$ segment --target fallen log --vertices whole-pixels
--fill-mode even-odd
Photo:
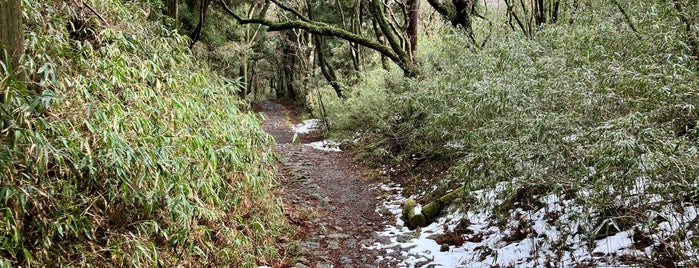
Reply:
[[[402,215],[407,227],[411,229],[418,227],[424,227],[435,219],[443,209],[452,203],[455,198],[462,195],[464,189],[463,185],[433,201],[422,207],[420,207],[414,199],[407,199],[402,210]]]
[[[426,221],[425,217],[422,213],[422,210],[419,204],[412,198],[407,200],[402,210],[402,214],[405,221],[409,229],[413,229],[419,226],[426,226]]]

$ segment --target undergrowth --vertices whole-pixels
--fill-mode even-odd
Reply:
[[[667,231],[657,229],[669,218],[686,219],[685,211],[698,206],[699,165],[698,139],[699,69],[687,40],[699,30],[699,21],[690,21],[695,29],[686,29],[671,3],[651,1],[629,5],[627,12],[633,15],[634,32],[615,6],[596,2],[581,8],[572,23],[545,25],[531,38],[506,29],[496,30],[491,39],[482,49],[474,48],[463,33],[448,26],[441,28],[438,34],[422,37],[416,60],[422,64],[424,76],[418,79],[402,78],[398,70],[366,72],[345,100],[326,98],[327,109],[334,132],[346,135],[360,132],[363,153],[388,162],[403,162],[420,157],[453,163],[450,172],[438,184],[445,187],[456,182],[471,190],[492,189],[504,183],[508,186],[494,199],[461,205],[461,210],[492,210],[505,222],[526,201],[553,194],[584,208],[579,216],[582,226],[568,235],[584,235],[589,242],[635,226],[647,237],[654,237],[655,243],[644,253],[659,265],[696,264],[688,261],[698,256],[699,244],[696,221],[682,220]],[[487,32],[488,24],[482,22],[473,26],[481,33]]]
[[[117,1],[87,1],[106,21],[101,19],[80,2],[66,1],[26,1],[22,2],[26,36],[26,51],[21,68],[29,75],[29,83],[18,82],[7,64],[3,64],[0,79],[2,94],[0,112],[0,266],[134,266],[208,266],[253,267],[279,259],[274,239],[287,230],[272,188],[274,182],[269,136],[262,131],[259,117],[240,109],[246,105],[235,97],[241,85],[225,80],[194,60],[187,47],[189,40],[156,23],[148,22],[136,3]]]

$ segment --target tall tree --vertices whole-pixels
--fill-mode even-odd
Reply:
[[[376,40],[348,30],[323,22],[310,20],[294,9],[283,4],[276,0],[269,0],[283,10],[289,12],[294,15],[297,19],[281,21],[272,20],[263,17],[248,19],[244,18],[229,8],[223,0],[216,1],[226,12],[237,20],[239,24],[259,24],[267,26],[267,31],[283,31],[295,29],[300,29],[315,35],[336,37],[348,41],[353,42],[373,50],[387,57],[397,64],[404,72],[406,76],[414,76],[420,73],[418,66],[414,64],[409,52],[405,50],[386,17],[384,10],[384,4],[382,0],[373,0],[369,1],[369,8],[381,31],[389,45],[385,45]]]
[[[410,44],[410,51],[413,52],[417,50],[418,42],[418,36],[419,12],[419,8],[420,0],[409,0],[408,3],[407,21],[408,19],[407,28],[407,34],[409,38]]]
[[[199,3],[199,11],[198,9],[199,20],[197,25],[193,31],[190,35],[191,42],[190,47],[194,46],[194,44],[200,40],[201,36],[202,29],[206,19],[207,13],[211,0],[200,0]]]
[[[21,0],[0,0],[0,51],[5,50],[7,51],[7,55],[4,54],[0,56],[4,63],[10,63],[12,70],[19,76],[23,75],[19,71],[20,58],[24,51],[24,44],[23,27],[21,11]]]
[[[167,0],[166,3],[167,1],[168,16],[172,17],[176,22],[178,19],[178,7],[179,1],[177,0]]]

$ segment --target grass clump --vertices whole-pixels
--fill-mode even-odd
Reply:
[[[31,79],[28,83],[19,83],[4,64],[0,77],[2,92],[0,131],[0,262],[5,266],[65,265],[86,266],[214,266],[253,267],[280,258],[273,241],[286,227],[272,188],[275,183],[271,162],[270,137],[262,131],[259,117],[238,108],[246,106],[234,96],[240,85],[228,82],[194,60],[187,47],[187,39],[158,24],[148,22],[136,3],[123,3],[119,1],[88,1],[107,21],[102,21],[84,6],[69,1],[23,2],[27,50],[22,67]]]
[[[696,230],[696,221],[687,216],[698,208],[696,194],[699,176],[696,123],[699,117],[696,107],[699,102],[699,70],[691,48],[686,43],[688,32],[670,4],[657,2],[630,5],[626,11],[634,15],[635,32],[627,26],[625,19],[615,6],[595,2],[580,8],[570,24],[562,23],[542,26],[530,39],[517,32],[501,31],[493,33],[492,39],[481,49],[470,48],[465,34],[447,27],[421,40],[425,45],[417,53],[418,62],[422,62],[424,76],[420,79],[405,79],[392,73],[368,73],[348,100],[328,102],[328,112],[336,130],[348,132],[362,131],[369,151],[382,153],[381,158],[406,161],[421,158],[450,162],[452,166],[439,185],[465,184],[467,191],[494,191],[489,199],[463,205],[464,210],[491,211],[502,225],[513,220],[514,210],[535,211],[546,205],[541,198],[553,195],[574,209],[557,224],[576,226],[565,231],[567,237],[581,237],[594,249],[594,240],[637,227],[643,237],[655,237],[654,243],[640,255],[660,261],[661,265],[684,264],[697,256],[697,246]],[[376,95],[384,111],[373,113]],[[565,251],[568,244],[557,249]],[[657,228],[669,225],[673,228]]]

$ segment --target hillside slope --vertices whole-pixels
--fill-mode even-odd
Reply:
[[[142,3],[111,0],[78,2],[41,0],[23,2],[27,54],[22,67],[30,77],[30,83],[18,83],[3,64],[0,80],[3,96],[0,106],[0,224],[0,266],[66,265],[85,266],[210,266],[255,267],[280,257],[273,244],[286,230],[279,203],[272,191],[275,182],[271,165],[270,137],[262,131],[258,117],[241,109],[245,104],[234,97],[239,85],[221,78],[196,61],[187,48],[187,39],[155,22],[147,21]]]

